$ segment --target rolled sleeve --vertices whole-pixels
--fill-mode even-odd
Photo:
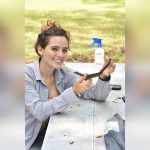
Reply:
[[[51,115],[55,113],[64,111],[69,105],[70,104],[78,100],[77,96],[75,95],[71,87],[65,90],[58,96],[48,100],[44,99],[46,100],[41,99],[34,86],[33,80],[32,77],[26,74],[25,77],[25,104],[28,111],[36,118],[41,121],[45,120],[46,119]]]
[[[110,86],[110,82],[108,81],[103,81],[99,79],[98,80],[96,84],[95,93],[95,100],[99,100],[103,101],[106,100],[106,99],[109,94],[111,90]]]
[[[105,101],[111,90],[110,85],[110,81],[104,81],[100,79],[98,79],[96,83],[96,85],[92,85],[87,91],[80,94],[82,98],[89,99],[91,99],[101,101]]]

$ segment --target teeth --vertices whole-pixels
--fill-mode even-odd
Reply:
[[[63,60],[54,60],[59,63]]]

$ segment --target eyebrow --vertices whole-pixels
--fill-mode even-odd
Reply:
[[[58,46],[50,46],[53,48],[61,48]],[[69,49],[69,47],[63,47],[63,49]]]

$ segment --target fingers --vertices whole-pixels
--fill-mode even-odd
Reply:
[[[115,70],[116,66],[116,64],[115,64],[112,62],[111,62],[108,67],[104,70],[101,76],[105,77],[106,76],[107,77],[111,75]],[[105,57],[105,63],[109,63],[107,62],[112,58],[107,57],[106,59]],[[104,64],[104,66],[105,66],[105,65]]]
[[[108,67],[108,68],[112,69],[111,68],[115,69],[115,65],[116,66],[113,62],[111,62]],[[111,59],[112,58],[109,57],[105,58],[105,62],[108,63]]]
[[[82,77],[78,80],[80,84],[81,83],[82,83],[86,85],[87,86],[92,83],[92,79],[86,79],[86,76],[88,75],[86,75]]]
[[[73,90],[75,94],[77,94],[86,90],[89,89],[90,85],[91,87],[92,79],[90,79],[86,80],[86,75],[80,78],[80,79],[75,81],[73,86]]]
[[[107,62],[113,58],[107,56],[104,58],[106,62]]]
[[[116,66],[116,64],[113,64],[112,68],[114,69],[112,69],[114,73]]]
[[[111,63],[109,67],[110,70],[114,71],[116,67],[116,64],[112,63]]]
[[[84,80],[92,82],[92,79],[89,78],[88,80],[86,79],[87,75],[87,74],[83,76],[77,81],[80,83],[84,81]]]
[[[87,80],[86,80],[82,83],[85,89],[85,90],[89,89],[92,83],[92,81],[93,80],[89,79]]]
[[[86,81],[86,76],[88,75],[85,75],[81,77],[78,81],[80,83],[84,81],[85,79]]]
[[[90,87],[92,83],[92,79],[88,79],[88,81],[87,79],[85,84],[89,87]]]
[[[110,57],[105,57],[104,60],[104,66],[113,58]]]

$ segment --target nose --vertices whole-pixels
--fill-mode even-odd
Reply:
[[[64,51],[60,50],[57,52],[57,56],[62,57],[63,57],[63,52]]]

